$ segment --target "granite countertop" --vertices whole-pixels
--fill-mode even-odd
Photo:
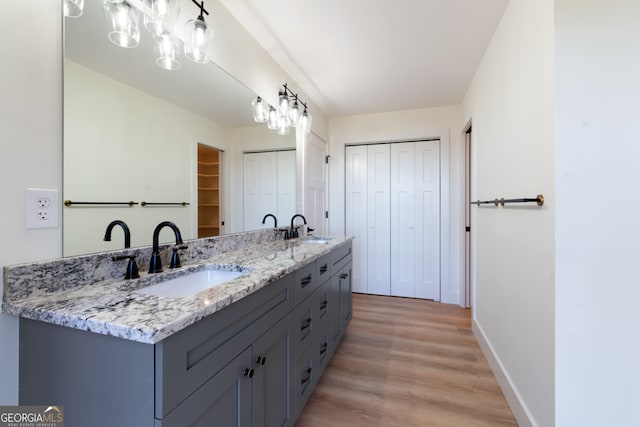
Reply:
[[[335,236],[326,244],[312,244],[300,239],[252,244],[242,249],[213,255],[195,262],[184,262],[184,267],[155,274],[149,274],[144,271],[144,265],[139,265],[141,278],[132,280],[105,280],[70,288],[21,296],[3,301],[3,310],[8,314],[101,334],[109,335],[143,343],[154,344],[237,301],[338,247],[349,242],[353,238]],[[163,297],[136,293],[137,289],[203,269],[212,264],[228,269],[245,268],[249,273],[217,286],[187,297]]]

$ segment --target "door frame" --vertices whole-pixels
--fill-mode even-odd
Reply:
[[[449,128],[438,128],[429,136],[410,138],[397,138],[375,141],[354,141],[344,144],[341,155],[342,159],[346,159],[346,146],[410,142],[430,140],[440,140],[440,302],[454,304],[461,304],[463,297],[460,286],[451,284],[451,243],[450,220],[450,147]],[[342,182],[343,190],[343,223],[346,227],[346,179]],[[346,162],[343,162],[342,176],[346,177]],[[346,234],[346,228],[342,232]]]
[[[473,309],[475,302],[475,235],[475,210],[471,209],[470,201],[473,200],[475,193],[475,185],[474,164],[475,158],[474,154],[475,146],[475,141],[472,130],[472,119],[470,118],[463,128],[460,135],[461,141],[461,192],[460,231],[462,229],[460,243],[460,297],[460,306]],[[470,231],[466,231],[466,226],[470,226]]]

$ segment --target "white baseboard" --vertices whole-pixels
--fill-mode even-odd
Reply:
[[[472,330],[497,380],[517,422],[520,427],[538,427],[527,407],[522,400],[516,388],[504,369],[503,365],[487,339],[480,325],[473,318],[472,323]]]

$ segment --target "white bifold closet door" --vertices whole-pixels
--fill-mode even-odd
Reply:
[[[439,141],[421,141],[417,142],[359,146],[348,146],[346,150],[346,234],[354,235],[353,288],[355,292],[412,297],[440,300],[440,190]]]
[[[244,230],[253,230],[273,227],[272,218],[264,226],[261,222],[265,214],[270,213],[276,215],[280,224],[284,224],[292,217],[295,212],[296,182],[296,158],[294,149],[286,151],[249,153],[244,153],[243,166]]]

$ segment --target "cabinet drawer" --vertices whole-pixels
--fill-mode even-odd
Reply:
[[[313,390],[313,386],[315,383],[316,372],[314,372],[314,352],[312,348],[309,348],[295,365],[294,372],[294,395],[295,415],[294,419],[297,419]]]
[[[310,345],[314,338],[314,330],[316,329],[317,317],[317,311],[315,306],[316,298],[309,298],[297,306],[293,313],[292,319],[293,329],[292,333],[293,356],[293,360],[297,361],[302,354]]]
[[[319,327],[314,346],[316,352],[315,356],[317,361],[316,365],[318,369],[316,379],[316,383],[322,374],[328,363],[331,357],[332,352],[331,345],[331,339],[329,331],[329,324],[327,323]]]
[[[304,266],[294,272],[294,284],[295,304],[297,305],[307,297],[313,293],[318,284],[316,276],[316,262],[312,262]]]
[[[318,283],[321,284],[330,279],[331,275],[331,253],[324,255],[319,258],[314,262],[316,263],[317,279]]]
[[[224,367],[238,354],[293,308],[293,275],[292,273],[214,314],[156,344],[155,349],[155,418],[163,418],[181,402]]]
[[[352,243],[350,242],[335,249],[331,253],[331,266],[332,276],[341,270],[347,263],[351,261],[352,257]]]

